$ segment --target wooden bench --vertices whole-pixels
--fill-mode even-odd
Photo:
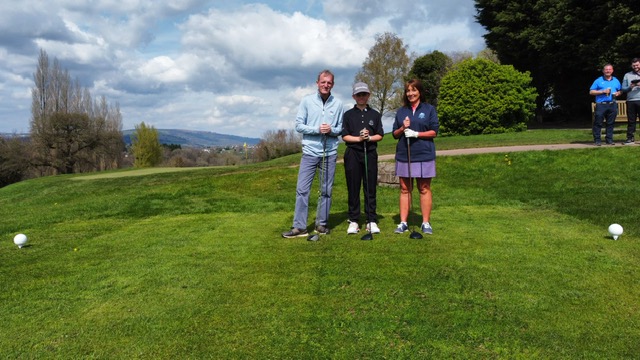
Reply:
[[[617,101],[618,112],[615,121],[618,122],[627,122],[627,110],[626,101],[622,100],[618,100],[620,101]],[[594,115],[596,104],[594,101],[591,105],[592,115],[592,122],[594,119]]]

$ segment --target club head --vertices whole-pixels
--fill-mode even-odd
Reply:
[[[363,240],[368,241],[373,240],[373,235],[369,232],[368,232],[360,238],[362,239],[360,240]]]
[[[418,232],[414,231],[412,231],[409,237],[412,239],[423,239],[423,235]]]
[[[320,237],[319,238],[319,234],[312,234],[307,237],[307,241],[314,241],[312,242],[318,241]]]

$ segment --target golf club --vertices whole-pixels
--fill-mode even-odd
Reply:
[[[323,182],[326,187],[326,179],[324,179],[326,172],[326,167],[325,169],[326,163],[325,164],[326,156],[326,135],[323,134],[322,137],[323,148],[322,161],[320,170],[321,170],[319,178],[319,189],[318,203],[320,204],[322,200]],[[312,241],[314,242],[319,240],[319,235],[317,232],[314,234],[312,234],[307,237],[307,241]],[[326,212],[327,214],[326,218],[328,219],[328,209]],[[329,207],[325,207],[326,209]]]
[[[407,144],[408,166],[408,172],[410,184],[409,185],[409,211],[407,216],[409,219],[411,213],[412,205],[412,197],[413,179],[411,173],[411,166],[410,143],[410,138],[407,137]],[[422,239],[423,235],[415,231],[415,223],[412,227],[411,233],[409,237],[412,239]]]
[[[363,141],[364,153],[365,175],[365,184],[364,188],[365,192],[365,208],[367,225],[369,225],[370,218],[369,217],[370,213],[369,202],[369,180],[368,167],[367,146],[366,148],[367,141]],[[369,227],[366,234],[361,237],[361,240],[373,240],[373,236]]]

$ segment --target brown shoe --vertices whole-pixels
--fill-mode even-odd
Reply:
[[[322,225],[318,225],[317,227],[316,225],[315,231],[319,234],[328,234],[330,231],[328,227]]]
[[[282,237],[285,238],[305,237],[309,233],[304,229],[297,229],[299,228],[292,227],[289,231],[282,233]]]

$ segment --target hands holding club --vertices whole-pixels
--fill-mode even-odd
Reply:
[[[322,123],[319,129],[320,133],[325,135],[330,133],[331,131],[331,125],[324,123]]]
[[[409,128],[410,124],[410,120],[409,117],[405,117],[404,122],[403,120],[403,125],[405,129],[404,132],[406,138],[418,138],[418,132]]]
[[[369,132],[366,128],[361,130],[359,136],[360,134],[360,140],[361,142],[368,141],[370,140],[369,133]]]
[[[408,128],[404,130],[405,137],[410,138],[418,138],[418,132]]]

